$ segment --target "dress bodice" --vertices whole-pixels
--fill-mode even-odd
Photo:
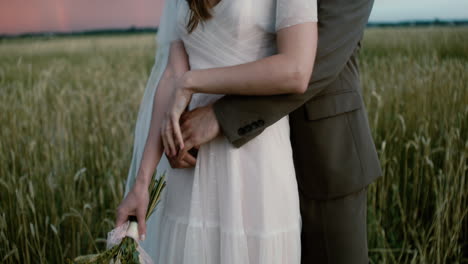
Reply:
[[[271,5],[263,5],[264,12],[256,12],[256,14],[252,14],[252,10],[257,4],[252,3],[260,0],[222,0],[211,9],[213,17],[210,19],[199,24],[195,30],[189,34],[186,28],[189,15],[189,8],[186,1],[182,0],[178,9],[177,22],[177,29],[179,36],[183,41],[186,50],[189,57],[189,62],[191,69],[198,69],[227,66],[245,63],[252,61],[274,54],[276,51],[275,33],[271,29],[269,30],[266,23],[262,23],[262,21],[269,21],[268,17],[271,17],[270,21],[274,23],[275,10],[273,4],[274,1],[269,1]]]

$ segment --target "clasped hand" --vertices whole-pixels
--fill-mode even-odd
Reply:
[[[186,109],[191,99],[193,92],[184,86],[185,78],[181,77],[174,80],[174,86],[173,91],[170,97],[166,112],[163,118],[161,125],[161,136],[165,153],[169,157],[173,157],[177,155],[178,151],[184,148],[184,142],[179,122],[182,114]]]
[[[220,134],[220,130],[212,105],[203,106],[189,111],[185,111],[188,105],[194,92],[187,84],[186,75],[184,75],[175,81],[174,89],[168,104],[167,111],[163,119],[161,126],[161,136],[165,153],[168,158],[170,163],[173,168],[186,168],[195,166],[196,160],[188,151],[193,148],[198,149],[201,145],[210,141]]]

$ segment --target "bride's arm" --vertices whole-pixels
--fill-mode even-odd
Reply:
[[[163,146],[161,138],[161,124],[164,116],[168,108],[169,99],[173,91],[176,80],[189,70],[188,62],[188,58],[182,41],[179,40],[172,43],[170,48],[170,52],[168,60],[168,64],[158,84],[157,90],[155,94],[149,133],[145,146],[142,159],[136,180],[147,186],[161,158],[164,147]]]
[[[317,22],[308,22],[280,29],[277,33],[277,40],[278,54],[271,56],[252,62],[234,66],[188,71],[183,76],[182,87],[193,93],[233,94],[246,95],[270,95],[292,93],[303,93],[305,92],[312,73],[315,57],[318,37]]]

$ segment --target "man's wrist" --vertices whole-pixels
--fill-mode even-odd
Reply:
[[[217,130],[217,136],[224,134],[222,133],[220,123],[216,115],[214,107],[213,108],[214,103],[212,103],[208,105],[209,110],[212,115],[214,120],[215,120],[216,125],[215,129]]]
[[[242,137],[233,131],[237,131],[235,127],[236,122],[230,122],[227,120],[232,120],[232,117],[231,119],[223,112],[226,108],[226,96],[221,98],[216,101],[211,105],[217,121],[219,128],[220,134],[224,135],[228,140],[231,144]],[[229,96],[231,95],[226,95]]]

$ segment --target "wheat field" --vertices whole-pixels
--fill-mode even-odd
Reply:
[[[67,258],[104,249],[107,232],[113,228],[116,207],[121,200],[132,152],[133,130],[140,101],[155,55],[155,34],[77,37],[42,37],[0,40],[0,263],[64,263]],[[372,263],[468,263],[468,27],[442,28],[391,28],[367,30],[360,59],[364,95],[372,131],[385,175],[368,188],[368,228],[369,250]]]

